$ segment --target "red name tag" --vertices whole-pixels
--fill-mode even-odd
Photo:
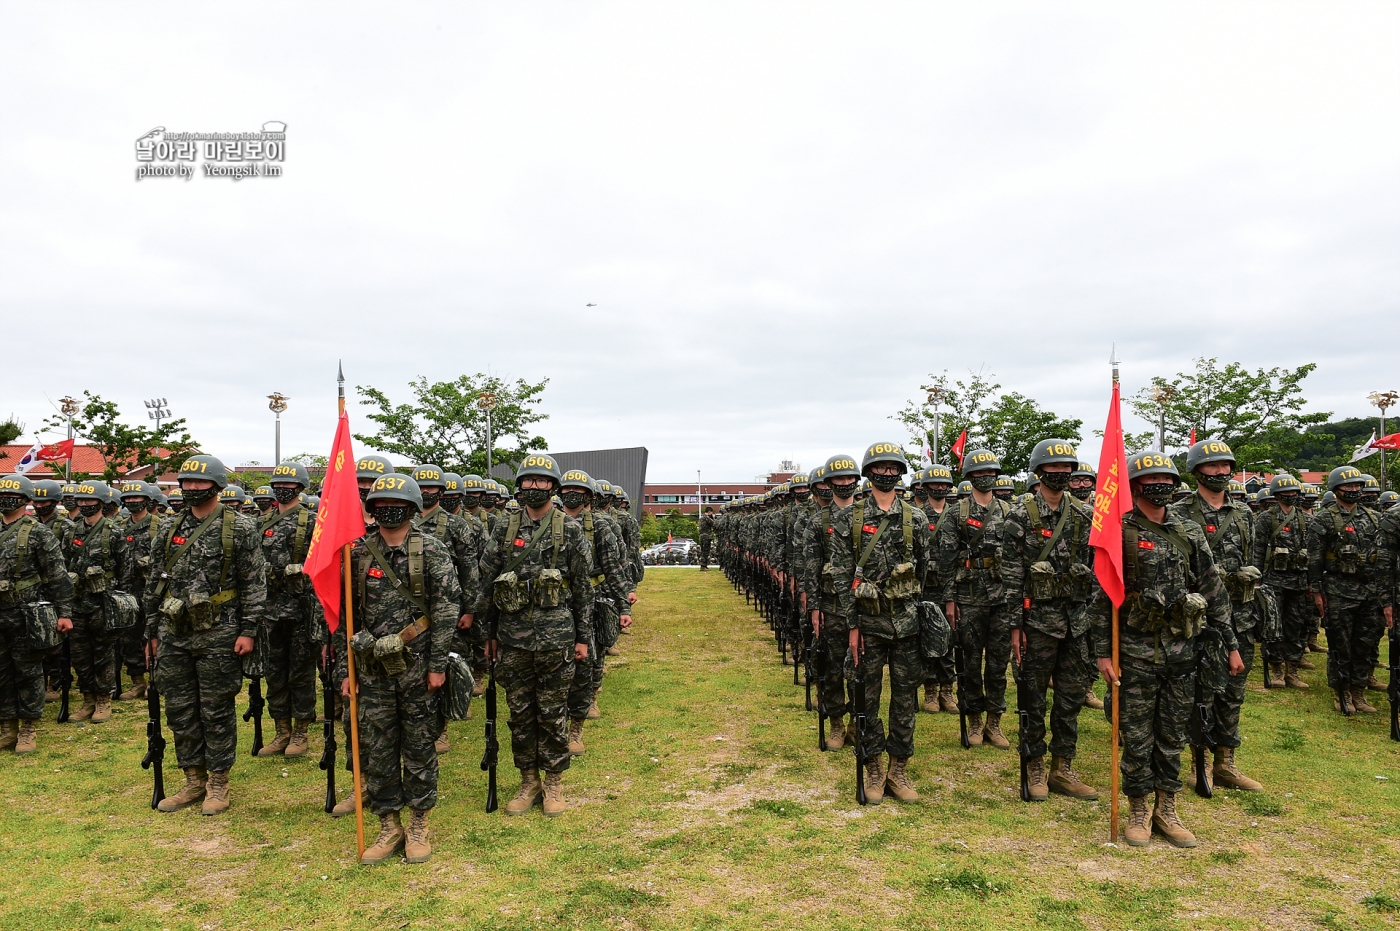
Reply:
[[[522,547],[525,545],[525,541],[520,538],[514,539],[514,547]]]
[[[1143,540],[1139,540],[1138,544],[1138,548],[1141,549],[1151,550],[1155,549],[1155,544],[1151,541]]]
[[[270,528],[263,532],[266,537],[272,537],[274,534],[274,529]]]
[[[1049,537],[1053,536],[1053,532],[1047,528],[1042,528],[1040,532],[1043,537]]]
[[[1031,606],[1031,598],[1027,597],[1023,599],[1023,606],[1025,610],[1030,610]]]
[[[932,523],[928,523],[928,528],[931,532],[932,531],[936,529],[936,524]]]
[[[383,571],[376,567],[370,567],[367,573],[369,576],[377,579],[383,577]]]
[[[1205,529],[1210,533],[1216,532],[1216,525],[1207,524]]]
[[[75,538],[73,541],[73,545],[80,547],[84,545],[84,541]]]
[[[873,534],[877,532],[877,527],[873,525],[863,525],[862,530],[864,533]]]
[[[126,537],[127,542],[133,542],[135,537],[130,535]]]
[[[970,518],[967,520],[967,524],[974,527],[979,528],[983,526],[982,522],[974,518]]]
[[[173,536],[171,542],[177,545],[183,545],[187,542],[187,538],[180,536]]]
[[[1346,532],[1354,532],[1354,527],[1352,526],[1346,526],[1345,528]]]

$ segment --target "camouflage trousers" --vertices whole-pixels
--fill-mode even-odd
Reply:
[[[926,688],[935,690],[941,686],[954,684],[956,677],[955,666],[951,650],[944,656],[925,660],[925,683]]]
[[[1255,630],[1237,632],[1240,653],[1245,668],[1239,675],[1229,675],[1224,692],[1216,696],[1213,702],[1214,716],[1214,726],[1212,734],[1207,735],[1209,746],[1214,747],[1224,746],[1234,748],[1241,747],[1239,724],[1241,711],[1245,698],[1246,688],[1255,658]]]
[[[825,668],[817,683],[819,706],[825,707],[827,716],[834,718],[839,717],[845,712],[847,702],[843,672],[849,648],[848,628],[825,619],[821,627],[817,648],[823,652]]]
[[[589,659],[577,665],[567,698],[568,717],[575,720],[585,719],[588,711],[602,685],[605,669],[606,650],[615,645],[620,636],[620,615],[616,606],[609,602],[595,601],[594,608],[595,641],[590,647]]]
[[[102,613],[82,614],[75,612],[72,618],[73,628],[69,635],[71,639],[71,660],[78,688],[82,694],[110,696],[115,684],[116,647],[122,631],[108,631]]]
[[[32,649],[23,613],[18,610],[0,611],[0,720],[28,719],[37,720],[42,716],[45,701],[44,654]]]
[[[922,680],[924,661],[919,649],[919,638],[914,636],[893,640],[866,636],[859,672],[864,685],[866,723],[863,745],[865,756],[873,759],[887,750],[891,757],[905,759],[914,754],[914,733],[918,707],[917,689]],[[884,722],[879,717],[885,666],[889,668],[890,679],[889,732],[887,741]]]
[[[1087,674],[1090,667],[1087,634],[1079,637],[1056,638],[1033,628],[1023,628],[1025,639],[1022,652],[1023,674],[1027,681],[1018,694],[1018,708],[1023,698],[1028,716],[1027,732],[1023,737],[1027,744],[1029,757],[1043,757],[1047,752],[1045,718],[1049,680],[1054,679],[1054,701],[1050,713],[1050,754],[1069,760],[1076,756],[1078,719],[1091,680]]]
[[[271,619],[263,627],[262,636],[266,638],[265,688],[268,711],[273,720],[313,720],[316,716],[316,676],[320,647],[309,635],[307,619],[294,609]]]
[[[1195,662],[1164,664],[1123,656],[1121,660],[1122,680],[1120,686],[1120,737],[1122,752],[1120,768],[1124,793],[1130,797],[1150,796],[1156,788],[1175,793],[1182,789],[1180,777],[1181,754],[1187,743],[1195,686]]]
[[[136,624],[119,634],[117,649],[123,664],[129,677],[145,674],[148,670],[145,655],[146,641],[144,633],[145,621],[143,616],[138,618]]]
[[[501,644],[496,676],[503,686],[508,706],[512,753],[516,769],[557,773],[569,769],[568,735],[568,695],[576,669],[572,646],[548,651],[532,651],[514,648]]]
[[[1377,601],[1355,602],[1329,596],[1327,603],[1327,614],[1323,621],[1326,626],[1328,644],[1327,665],[1328,684],[1330,688],[1346,687],[1365,688],[1374,667],[1379,661],[1379,642],[1385,631],[1384,617]]]
[[[711,540],[702,538],[700,542],[700,566],[710,566]]]
[[[1010,662],[1011,613],[1004,605],[982,606],[958,605],[957,635],[960,639],[964,668],[964,694],[959,696],[969,714],[988,712],[1001,714],[1006,711],[1007,670]]]
[[[204,767],[213,771],[228,771],[235,761],[237,741],[237,716],[234,701],[241,690],[243,678],[241,659],[232,652],[236,631],[230,631],[227,637],[206,639],[199,647],[179,647],[165,640],[159,644],[155,680],[165,703],[167,722],[173,736],[177,763],[181,768]]]
[[[439,770],[435,742],[440,730],[441,720],[437,696],[427,689],[428,660],[425,652],[405,655],[413,660],[404,674],[392,676],[357,668],[357,709],[363,783],[370,810],[377,816],[408,808],[423,810],[430,809],[436,805]]]
[[[1276,662],[1297,663],[1303,658],[1309,636],[1317,630],[1317,615],[1310,595],[1307,590],[1294,590],[1275,587],[1273,590],[1282,625],[1283,639],[1280,652],[1279,645],[1274,646],[1271,658]]]

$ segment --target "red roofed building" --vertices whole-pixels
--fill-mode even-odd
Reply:
[[[71,464],[71,474],[74,478],[102,476],[107,467],[107,462],[97,447],[75,444]],[[7,444],[0,447],[0,473],[7,474],[13,471],[14,467],[31,448],[31,444]],[[26,474],[32,479],[62,479],[65,473],[65,462],[60,460],[52,462],[40,462]],[[123,474],[121,478],[149,480],[153,467],[147,466]],[[168,473],[162,479],[161,484],[174,484],[174,473]],[[158,449],[159,454],[168,454],[168,450]]]

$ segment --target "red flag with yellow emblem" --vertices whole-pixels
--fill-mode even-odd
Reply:
[[[1120,413],[1120,390],[1115,374],[1110,409],[1106,424],[1098,469],[1097,484],[1089,544],[1097,550],[1094,565],[1095,573],[1105,593],[1115,606],[1122,606],[1125,595],[1122,535],[1122,519],[1133,507],[1127,476],[1127,464]]]
[[[303,570],[310,579],[324,610],[329,631],[335,632],[340,625],[342,549],[362,537],[366,532],[358,489],[356,467],[347,415],[341,412],[321,494],[321,499],[311,543]]]

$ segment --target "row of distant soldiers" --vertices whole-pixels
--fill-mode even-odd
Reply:
[[[963,746],[1011,747],[1002,730],[1008,665],[1016,676],[1022,799],[1041,802],[1052,792],[1088,801],[1099,797],[1074,771],[1079,713],[1085,704],[1102,708],[1091,687],[1099,676],[1119,685],[1122,787],[1131,804],[1125,838],[1131,846],[1147,845],[1154,830],[1178,847],[1197,844],[1177,812],[1182,750],[1190,743],[1194,758],[1188,782],[1205,797],[1215,784],[1251,792],[1263,787],[1237,766],[1240,710],[1256,652],[1261,652],[1264,686],[1306,689],[1307,652],[1325,653],[1335,711],[1374,713],[1365,690],[1387,688],[1374,677],[1381,637],[1392,622],[1400,547],[1400,510],[1372,479],[1349,465],[1331,471],[1326,495],[1282,473],[1252,499],[1234,479],[1235,456],[1224,442],[1194,443],[1185,460],[1195,487],[1184,484],[1171,457],[1147,451],[1128,458],[1128,475],[1135,508],[1123,517],[1124,604],[1117,612],[1097,579],[1089,537],[1096,510],[1108,514],[1111,501],[1096,496],[1097,477],[1067,440],[1047,439],[1033,449],[1028,490],[1021,496],[993,453],[982,448],[965,454],[960,485],[942,464],[912,471],[897,443],[874,443],[860,460],[842,454],[762,495],[730,504],[701,524],[720,541],[720,561],[730,579],[771,622],[783,654],[807,669],[809,710],[818,710],[820,749],[855,748],[858,799],[864,803],[919,798],[909,774],[920,683],[925,687],[924,710],[958,712]],[[1398,740],[1394,664],[1400,652],[1392,641],[1392,736]],[[887,736],[880,700],[887,669],[890,681]],[[1047,747],[1045,719],[1049,689],[1055,690]],[[1317,642],[1318,621],[1326,627],[1328,647]],[[1112,662],[1116,623],[1120,663]]]
[[[180,465],[180,494],[167,497],[148,483],[36,482],[18,474],[0,479],[0,747],[31,753],[46,699],[66,700],[69,671],[75,673],[84,704],[59,721],[107,721],[114,692],[127,699],[162,696],[185,784],[169,798],[158,787],[152,806],[168,812],[197,804],[208,815],[227,811],[237,723],[233,706],[245,678],[251,678],[249,716],[257,714],[254,756],[302,756],[316,711],[316,668],[333,688],[326,689],[326,752],[333,754],[333,720],[347,714],[349,650],[355,650],[363,795],[335,802],[332,757],[322,759],[332,786],[326,808],[339,816],[366,805],[381,819],[381,833],[364,862],[377,862],[403,849],[411,861],[428,857],[426,813],[436,802],[437,754],[447,750],[446,720],[484,690],[489,666],[506,687],[514,756],[523,784],[506,813],[523,814],[540,802],[549,816],[565,810],[559,779],[571,755],[582,754],[582,722],[597,715],[604,657],[627,626],[641,572],[637,526],[624,491],[575,471],[562,475],[548,455],[530,456],[517,478],[516,502],[501,484],[424,465],[403,476],[384,457],[368,456],[356,465],[369,533],[352,550],[353,589],[343,593],[341,617],[353,606],[360,637],[332,636],[303,567],[316,527],[310,477],[299,462],[278,463],[267,486],[247,497],[217,458],[197,454]],[[439,695],[451,660],[459,660],[461,703]],[[277,735],[265,747],[260,740],[263,681]],[[133,687],[118,694],[118,661],[126,664]],[[54,662],[57,691],[46,692],[45,662]],[[412,816],[406,829],[398,813],[407,806]]]

